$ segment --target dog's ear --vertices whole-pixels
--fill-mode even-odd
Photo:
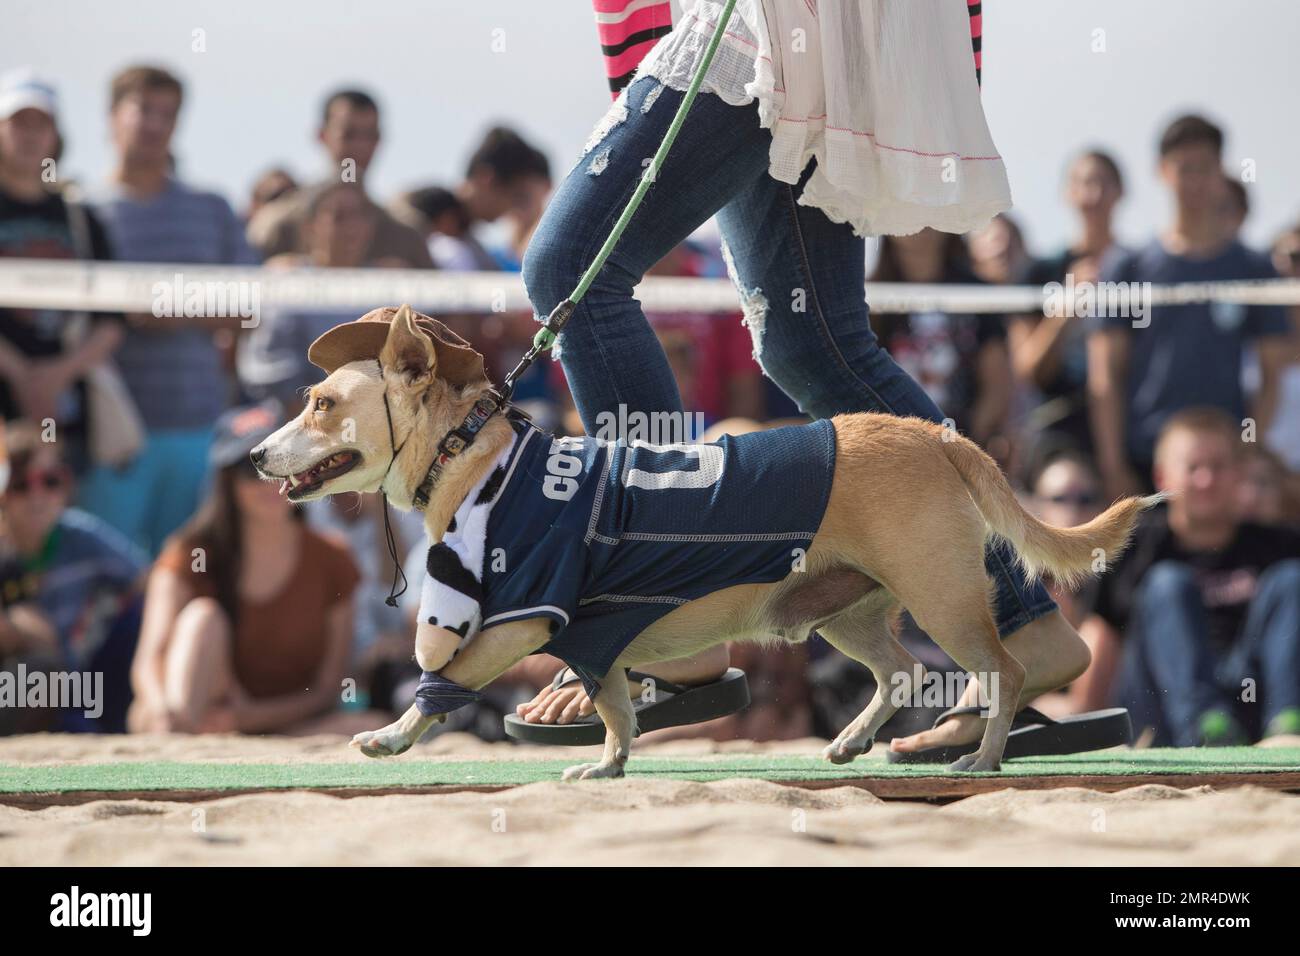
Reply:
[[[432,380],[436,370],[436,356],[431,340],[415,326],[411,308],[404,304],[398,310],[391,323],[385,344],[380,354],[380,362],[383,367],[400,375],[406,383],[412,386],[425,386]]]

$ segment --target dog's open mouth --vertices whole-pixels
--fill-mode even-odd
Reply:
[[[328,481],[338,477],[354,468],[361,460],[361,455],[354,451],[347,450],[334,453],[305,470],[291,475],[283,479],[279,491],[291,500],[298,500],[318,490]]]

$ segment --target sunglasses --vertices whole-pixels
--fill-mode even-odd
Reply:
[[[27,493],[34,489],[40,489],[52,492],[63,489],[68,481],[68,476],[66,471],[62,469],[30,469],[25,473],[17,473],[11,476],[7,490],[17,494]]]

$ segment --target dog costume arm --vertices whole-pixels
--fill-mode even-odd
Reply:
[[[447,664],[459,649],[478,632],[482,622],[481,602],[482,592],[481,579],[488,507],[480,505],[468,509],[459,516],[454,529],[429,548],[417,622],[416,645],[417,660],[425,671],[436,671]]]

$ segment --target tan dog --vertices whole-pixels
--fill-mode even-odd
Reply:
[[[804,640],[813,629],[873,672],[878,688],[868,706],[823,752],[834,763],[846,762],[870,749],[874,734],[897,710],[896,699],[911,697],[915,660],[892,636],[891,621],[903,606],[961,668],[980,677],[985,693],[1011,705],[993,706],[978,750],[956,762],[955,770],[997,770],[1026,673],[999,640],[990,603],[991,585],[984,568],[984,545],[992,533],[1014,545],[1030,575],[1046,572],[1067,583],[1091,574],[1125,547],[1139,513],[1159,498],[1124,498],[1088,524],[1071,530],[1047,526],[1023,510],[996,464],[971,442],[920,419],[856,413],[833,419],[837,448],[829,502],[802,571],[774,584],[730,586],[676,608],[639,634],[620,656],[593,702],[607,730],[601,762],[569,768],[564,778],[621,777],[635,731],[635,715],[622,669],[693,655],[724,640]],[[439,376],[439,350],[404,305],[388,326],[378,357],[343,363],[311,391],[305,410],[253,453],[257,466],[296,502],[343,492],[385,492],[398,508],[409,508],[442,436],[459,424],[489,384],[486,379],[458,387]],[[550,639],[550,623],[537,618],[486,627],[457,652],[460,636],[422,622],[415,637],[420,666],[476,691]],[[497,416],[488,422],[473,445],[446,468],[426,509],[426,530],[437,543],[460,504],[514,437],[509,423]],[[355,737],[353,743],[369,756],[396,756],[411,747],[437,718],[423,716],[414,706],[393,725]]]

